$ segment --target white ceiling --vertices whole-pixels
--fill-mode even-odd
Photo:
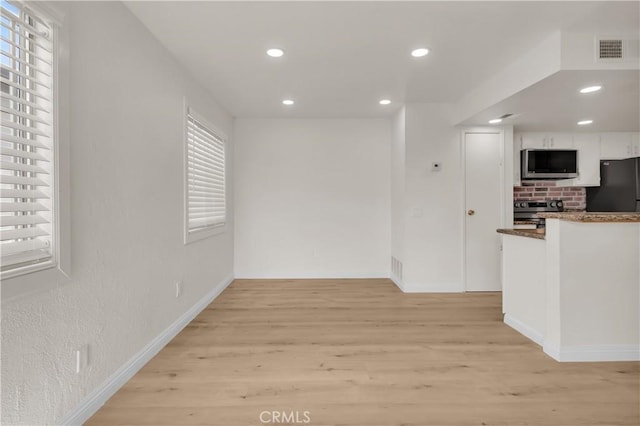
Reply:
[[[386,116],[405,102],[454,102],[556,30],[602,32],[638,31],[639,2],[261,2],[126,2],[127,6],[152,32],[235,117],[365,117]],[[423,46],[430,48],[431,54],[419,59],[410,57],[410,50]],[[278,59],[267,57],[264,52],[272,46],[285,49],[285,56]],[[295,107],[286,107],[281,104],[283,98],[295,99]],[[392,104],[386,107],[378,105],[378,99],[391,98]]]
[[[585,131],[589,132],[610,131],[640,131],[640,70],[588,71],[576,71],[561,71],[496,104],[463,123],[469,125],[487,125],[487,121],[512,112],[514,116],[504,120],[502,124],[510,124],[520,131]],[[600,85],[604,88],[598,92],[587,94],[578,93],[580,89],[591,85]],[[592,119],[594,124],[586,126],[577,126],[578,121]]]

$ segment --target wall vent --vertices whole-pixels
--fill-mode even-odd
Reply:
[[[391,269],[392,275],[402,281],[403,275],[403,267],[402,262],[395,258],[395,257],[391,256]]]
[[[625,52],[624,51],[624,41],[621,39],[607,38],[597,39],[597,55],[596,57],[598,62],[619,62],[623,61]]]

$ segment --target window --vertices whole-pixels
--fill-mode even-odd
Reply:
[[[56,163],[54,117],[54,57],[53,28],[43,16],[37,14],[20,3],[1,0],[0,41],[1,118],[0,217],[0,264],[2,279],[39,269],[56,265],[57,228],[56,223]]]
[[[209,236],[223,230],[226,223],[225,157],[225,138],[221,133],[214,131],[212,126],[208,125],[205,120],[188,107],[187,112],[185,157],[186,173],[185,210],[185,243]]]

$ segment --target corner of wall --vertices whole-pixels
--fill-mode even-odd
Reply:
[[[454,123],[459,124],[476,114],[543,79],[561,70],[561,31],[555,31],[542,40],[498,73],[492,76],[462,98],[455,104],[453,113]]]

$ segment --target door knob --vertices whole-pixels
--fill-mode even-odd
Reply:
[[[469,216],[473,216],[475,213],[475,211],[471,209],[467,211],[467,213]]]

